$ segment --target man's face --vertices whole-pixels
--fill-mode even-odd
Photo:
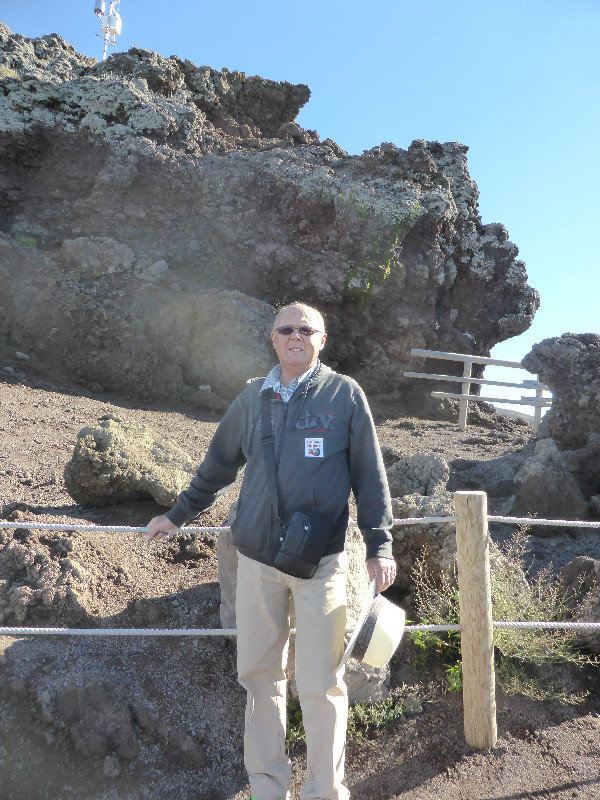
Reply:
[[[271,335],[274,347],[285,375],[294,378],[306,372],[315,362],[325,343],[326,334],[321,332],[315,333],[311,336],[302,336],[297,329],[288,335],[284,335],[274,330]],[[289,308],[282,312],[275,320],[275,327],[290,326],[298,327],[303,326],[319,330],[323,327],[321,320],[297,308]]]

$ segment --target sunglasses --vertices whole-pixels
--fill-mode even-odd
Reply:
[[[282,326],[275,329],[275,332],[285,336],[289,336],[296,330],[303,337],[309,337],[316,333],[322,333],[322,331],[306,326]]]

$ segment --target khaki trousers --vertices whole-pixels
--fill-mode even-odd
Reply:
[[[238,662],[238,679],[247,692],[244,744],[244,758],[250,781],[251,795],[258,800],[281,800],[287,796],[292,769],[285,748],[286,718],[286,679],[285,675],[290,627],[290,606],[293,601],[296,624],[295,659],[296,678],[307,741],[307,776],[301,791],[301,800],[348,800],[350,795],[343,782],[348,702],[343,670],[335,671],[343,653],[346,621],[346,578],[347,556],[343,553],[324,557],[312,578],[307,580],[295,578],[239,554],[236,603]]]

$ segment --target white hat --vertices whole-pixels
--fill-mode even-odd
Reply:
[[[375,596],[375,580],[370,585],[356,625],[344,653],[338,669],[342,667],[350,657],[370,666],[381,668],[389,661],[400,643],[404,631],[405,621],[405,611],[380,595]]]

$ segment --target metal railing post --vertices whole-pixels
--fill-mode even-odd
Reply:
[[[482,491],[463,491],[454,493],[455,512],[457,519],[456,527],[460,617],[465,741],[468,745],[481,749],[494,748],[497,739],[493,634],[487,508],[487,495]]]

